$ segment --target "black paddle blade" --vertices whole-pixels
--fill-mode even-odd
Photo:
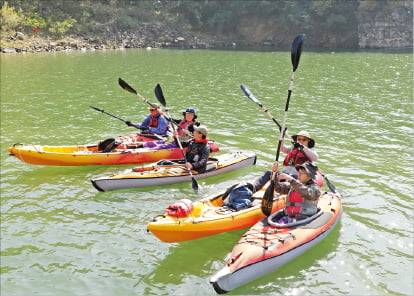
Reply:
[[[100,109],[92,106],[89,106],[92,108],[98,111],[102,112],[104,111]]]
[[[297,36],[292,43],[291,52],[291,59],[293,68],[293,72],[295,72],[299,64],[300,58],[301,56],[303,43],[306,38],[306,36],[305,34],[301,34]]]
[[[261,211],[262,211],[264,215],[268,216],[271,214],[273,205],[274,189],[274,180],[271,180],[271,182],[267,188],[264,194],[261,206]]]
[[[326,175],[323,175],[324,178],[326,182],[328,187],[331,191],[333,193],[337,195],[341,198],[342,198],[342,195],[336,190],[335,186],[331,183]]]
[[[159,102],[165,107],[166,107],[166,102],[165,98],[163,94],[162,88],[161,88],[160,84],[157,84],[154,90],[156,96]]]
[[[192,187],[195,193],[198,194],[199,194],[199,187],[197,182],[195,178],[193,176],[192,181]]]
[[[120,78],[119,77],[118,82],[121,87],[129,92],[136,94],[137,94],[136,90],[132,88],[129,84],[124,81],[124,80]]]

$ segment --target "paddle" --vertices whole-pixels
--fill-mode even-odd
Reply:
[[[285,128],[290,100],[291,95],[293,87],[294,79],[295,72],[299,64],[300,58],[301,56],[303,43],[305,39],[305,34],[300,34],[293,40],[291,48],[291,56],[292,68],[293,68],[290,81],[290,85],[288,89],[288,96],[286,101],[284,117],[280,129],[280,135],[276,155],[275,161],[278,162],[281,147],[286,130]],[[261,209],[264,215],[268,216],[271,214],[273,203],[274,190],[275,180],[275,172],[272,172],[271,182],[264,194]]]
[[[253,95],[248,87],[242,84],[243,85],[240,85],[241,88],[247,97],[252,101],[261,107],[264,111],[274,122],[279,128],[279,130],[281,130],[281,126],[277,120],[273,117],[269,110],[265,108],[259,100]],[[290,140],[291,138],[286,132],[285,134]]]
[[[156,109],[157,109],[157,106],[153,104],[148,100],[141,95],[133,88],[127,83],[124,80],[120,78],[118,80],[120,86],[127,91],[135,94],[146,103],[147,103],[152,107]]]
[[[165,107],[169,120],[170,121],[174,131],[174,133],[176,136],[176,140],[182,153],[184,159],[187,164],[187,159],[185,153],[178,136],[176,133],[176,130],[174,124],[172,124],[172,120],[168,110],[166,106],[166,101],[161,88],[160,84],[157,84],[154,90],[157,98],[160,103]],[[197,195],[199,191],[199,187],[197,182],[195,178],[192,173],[192,169],[188,169],[192,179],[192,188]]]
[[[326,182],[328,187],[331,191],[332,192],[337,195],[342,199],[342,194],[336,190],[335,186],[330,182],[327,176],[323,174],[323,176]]]

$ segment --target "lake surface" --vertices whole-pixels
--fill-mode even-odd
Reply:
[[[1,55],[1,295],[216,295],[208,280],[224,262],[224,258],[247,228],[198,240],[172,244],[162,242],[146,230],[146,225],[152,217],[164,212],[165,207],[181,198],[197,199],[218,193],[236,182],[253,179],[269,169],[274,161],[279,134],[276,126],[257,105],[244,96],[239,84],[245,84],[277,120],[282,121],[292,67],[289,52],[212,51],[208,50],[128,50],[118,51],[51,53]],[[306,52],[306,43],[297,71],[287,119],[288,133],[292,135],[302,130],[308,131],[315,140],[320,159],[317,164],[343,195],[343,214],[340,223],[323,242],[281,269],[231,291],[230,295],[413,295],[413,279],[413,53],[399,52],[324,53]],[[155,103],[154,86],[160,82],[172,116],[178,118],[186,107],[196,107],[199,120],[210,129],[210,138],[218,142],[222,152],[241,150],[255,151],[258,156],[257,164],[232,173],[200,181],[201,196],[195,196],[189,183],[170,186],[99,193],[92,187],[89,178],[107,175],[132,166],[51,167],[30,165],[8,155],[7,148],[15,143],[47,145],[70,145],[91,143],[135,131],[122,122],[89,108],[95,106],[122,118],[138,123],[148,114],[147,105],[136,96],[123,90],[116,82],[120,76],[145,97]]]

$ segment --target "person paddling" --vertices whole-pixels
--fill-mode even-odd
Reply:
[[[184,163],[184,159],[176,160],[163,160],[157,163],[160,165],[184,164],[186,168],[197,171],[199,173],[204,173],[206,170],[208,158],[209,158],[210,150],[208,143],[208,129],[204,126],[200,125],[202,126],[194,127],[193,137],[194,137],[191,141],[183,142],[181,147],[187,147],[185,155],[187,162]]]
[[[316,214],[318,201],[322,193],[321,189],[314,179],[316,178],[317,167],[310,162],[296,165],[295,168],[298,173],[298,180],[288,174],[281,172],[276,173],[275,191],[281,194],[287,194],[286,205],[284,211],[286,217],[282,218],[278,223],[289,223],[306,218],[315,214]],[[273,167],[273,171],[277,172],[278,168],[278,163],[276,162]]]
[[[315,145],[315,140],[311,138],[310,134],[305,131],[301,131],[297,134],[292,136],[293,141],[291,146],[285,146],[282,141],[281,151],[287,154],[283,162],[283,167],[282,171],[292,176],[296,179],[298,178],[298,174],[295,166],[309,161],[313,162],[318,159],[318,154],[313,148]]]
[[[157,104],[152,104],[149,109],[150,113],[140,124],[134,124],[130,121],[126,121],[126,125],[140,129],[144,132],[145,130],[153,134],[157,134],[163,136],[172,137],[172,132],[170,129],[168,120],[160,113],[160,106]]]

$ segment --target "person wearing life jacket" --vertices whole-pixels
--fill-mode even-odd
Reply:
[[[189,142],[184,142],[182,146],[187,148],[186,153],[186,157],[187,161],[184,165],[189,169],[193,169],[200,173],[205,172],[209,156],[210,150],[208,143],[208,131],[206,127],[201,125],[202,126],[195,126],[193,134],[194,138]]]
[[[298,174],[295,166],[309,161],[312,162],[316,161],[318,159],[318,155],[313,148],[315,145],[315,140],[311,138],[310,134],[305,131],[301,131],[292,137],[293,142],[291,146],[286,146],[282,143],[280,150],[288,155],[284,159],[283,165],[284,167],[282,171],[285,173],[289,174],[295,178],[297,178]]]
[[[288,222],[292,222],[296,220],[300,220],[316,214],[318,201],[322,193],[321,189],[315,181],[317,167],[310,162],[306,162],[295,166],[298,173],[298,178],[297,180],[290,175],[282,172],[277,173],[275,183],[275,191],[281,194],[287,194],[287,197],[284,212],[288,218]],[[272,168],[277,170],[277,164]],[[290,182],[283,181],[285,180]]]
[[[177,132],[178,136],[179,136],[181,141],[187,141],[191,139],[192,138],[192,134],[194,130],[194,126],[200,126],[200,122],[196,121],[197,116],[196,114],[196,110],[192,108],[187,108],[186,110],[182,112],[184,118],[180,119],[173,119],[173,121],[178,124]]]
[[[149,109],[150,113],[140,124],[134,124],[130,121],[126,121],[127,126],[132,126],[138,129],[140,129],[144,132],[146,131],[150,133],[168,137],[172,137],[173,133],[170,129],[169,121],[160,113],[160,106],[157,104],[152,104]]]

